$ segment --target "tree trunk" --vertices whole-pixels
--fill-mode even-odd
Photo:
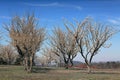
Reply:
[[[27,71],[27,57],[25,57],[23,61],[24,69],[25,70]]]
[[[74,65],[73,62],[72,58],[71,60],[70,58],[71,67]]]
[[[7,64],[10,65],[10,59],[8,58]]]
[[[91,66],[89,65],[87,65],[87,69],[89,74],[91,73]]]
[[[65,69],[68,69],[68,65],[67,66],[66,64]]]
[[[34,60],[34,56],[33,55],[32,62],[32,66],[35,66],[36,65]]]
[[[29,73],[33,72],[32,71],[33,61],[33,56],[26,56],[24,59],[24,69]]]
[[[25,69],[28,73],[29,71],[29,58],[27,57],[25,57],[24,60],[23,64],[24,62],[24,71]]]
[[[33,61],[33,57],[31,55],[30,59],[29,68],[29,72],[32,72]]]
[[[68,63],[65,63],[65,69],[68,69],[69,68],[68,65],[69,67]]]

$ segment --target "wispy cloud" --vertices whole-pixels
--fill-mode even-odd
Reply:
[[[57,2],[52,2],[54,3],[43,4],[39,4],[27,3],[23,3],[26,5],[36,7],[64,7],[62,8],[66,7],[70,8],[74,8],[78,10],[82,10],[82,7],[77,5],[65,4],[61,4]]]
[[[42,7],[46,7],[55,6],[62,7],[64,6],[56,2],[52,3],[46,4],[38,4],[28,3],[24,3],[24,4],[29,6],[40,7],[41,6]]]
[[[0,16],[1,19],[11,19],[11,17],[7,16]]]
[[[109,21],[110,23],[118,25],[119,24],[120,26],[120,18],[116,18],[118,19],[108,19],[108,23]]]

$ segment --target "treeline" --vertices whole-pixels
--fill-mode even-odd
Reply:
[[[115,69],[120,68],[120,62],[118,61],[107,61],[109,62],[105,62],[93,63],[93,64],[96,68],[103,69]]]
[[[96,69],[120,69],[120,61],[110,61],[106,62],[93,62],[91,68]],[[80,63],[73,66],[73,67],[81,69],[86,69],[87,67],[88,66],[84,63]]]
[[[7,45],[3,46],[4,45],[0,46],[0,64],[5,65],[12,65],[17,63],[18,56],[19,56],[17,52],[13,46],[11,45]]]

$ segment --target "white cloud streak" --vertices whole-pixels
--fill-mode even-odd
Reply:
[[[74,8],[78,10],[82,10],[82,7],[77,5],[64,4],[61,4],[57,2],[52,2],[54,3],[43,4],[39,4],[27,3],[23,3],[28,6],[39,7],[61,7],[65,8],[66,7],[70,8]]]
[[[1,19],[11,19],[11,17],[7,16],[0,16]]]
[[[120,24],[120,19],[119,18],[117,19],[108,19],[108,23],[109,22],[113,24],[117,24],[116,25]]]

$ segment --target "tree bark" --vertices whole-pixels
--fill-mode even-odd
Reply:
[[[91,72],[91,66],[89,65],[87,65],[88,74],[92,73]]]
[[[73,61],[74,60],[70,59],[71,67],[74,65]]]
[[[33,57],[31,55],[30,59],[29,68],[29,72],[32,72],[33,61]]]
[[[69,66],[67,61],[65,64],[65,69],[66,69],[70,68],[67,66]]]
[[[68,64],[65,64],[65,69],[68,69]]]

